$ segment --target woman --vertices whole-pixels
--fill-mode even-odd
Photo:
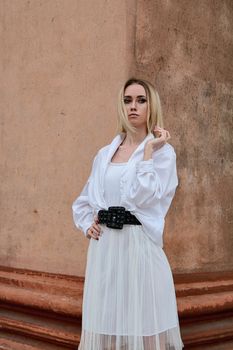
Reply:
[[[100,149],[94,160],[91,173],[87,182],[81,193],[72,206],[75,225],[90,239],[88,250],[83,300],[82,333],[78,350],[179,350],[183,348],[180,332],[173,278],[169,263],[163,250],[163,238],[164,219],[172,201],[178,183],[176,167],[176,155],[173,147],[167,142],[170,138],[169,132],[163,128],[163,124],[159,96],[153,86],[147,81],[133,78],[128,80],[120,91],[118,105],[118,133],[110,144]]]

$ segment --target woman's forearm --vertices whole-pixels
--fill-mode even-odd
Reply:
[[[144,151],[144,155],[143,160],[148,160],[152,158],[153,150],[153,149],[150,145],[149,147],[145,147]]]

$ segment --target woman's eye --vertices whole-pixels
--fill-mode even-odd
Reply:
[[[135,101],[137,101],[137,103],[142,104],[148,101],[147,100],[146,98],[139,98]],[[128,98],[124,98],[124,103],[127,104],[131,103],[132,101],[132,99]]]
[[[148,101],[144,98],[142,98],[137,101],[141,104],[142,104]]]

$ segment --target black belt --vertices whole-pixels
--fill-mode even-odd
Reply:
[[[98,215],[98,220],[100,224],[106,224],[107,227],[112,228],[118,229],[122,229],[124,224],[135,225],[141,225],[137,218],[123,207],[119,206],[112,206],[107,209],[109,210],[99,210]]]

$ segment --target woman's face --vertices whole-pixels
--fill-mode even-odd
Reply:
[[[147,122],[147,116],[148,104],[147,99],[146,92],[143,86],[135,83],[129,86],[125,89],[124,96],[124,102],[126,109],[128,117],[129,122],[135,127],[138,128],[146,128]]]

